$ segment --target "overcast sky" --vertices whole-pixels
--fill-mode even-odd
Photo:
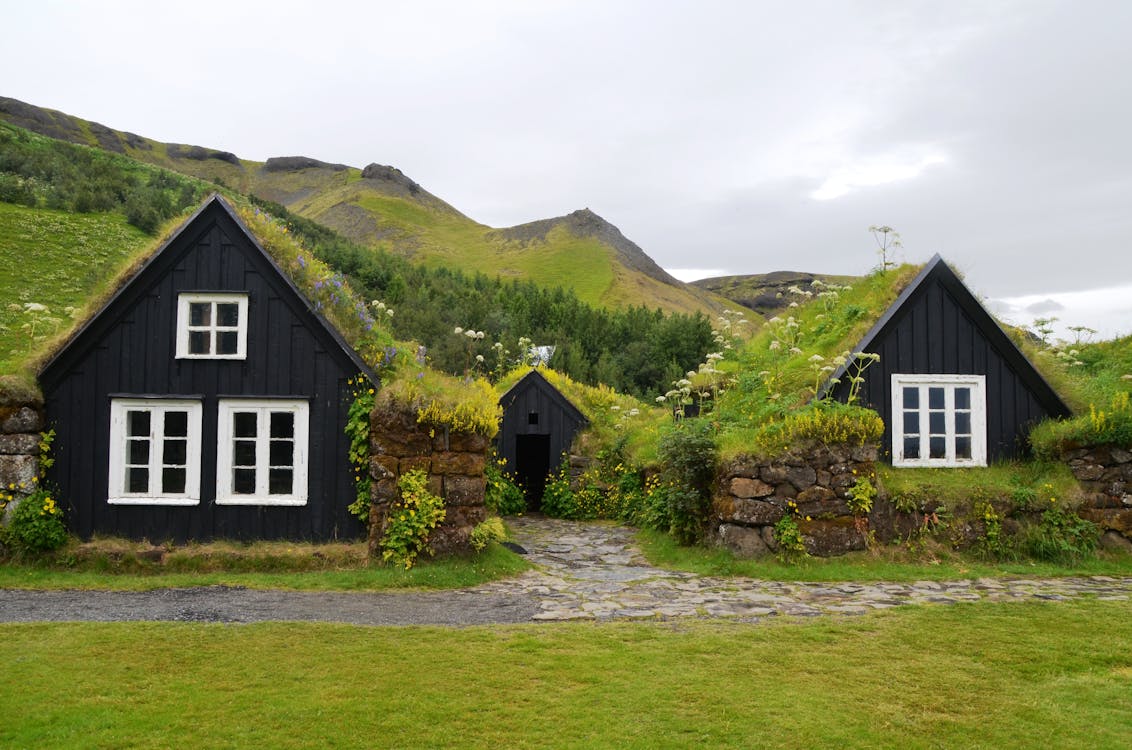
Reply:
[[[588,207],[615,224],[665,268],[711,275],[791,270],[862,274],[878,262],[867,226],[886,223],[904,235],[903,259],[920,263],[939,251],[1008,319],[1053,315],[1112,335],[1132,332],[1132,7],[1130,0],[1054,2],[614,2],[332,2],[5,2],[0,60],[0,93],[157,139],[216,147],[251,159],[300,154],[361,167],[373,161],[393,165],[480,223],[503,227]]]

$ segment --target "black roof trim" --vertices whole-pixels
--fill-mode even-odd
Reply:
[[[536,369],[532,369],[518,381],[501,396],[498,402],[505,411],[519,394],[519,392],[531,387],[541,387],[549,391],[551,398],[555,400],[564,411],[571,413],[580,423],[589,424],[590,420],[563,394]]]
[[[157,265],[167,250],[206,213],[218,209],[244,233],[261,257],[274,271],[301,304],[305,311],[330,338],[334,345],[368,378],[376,385],[380,382],[378,377],[340,333],[312,304],[260,243],[254,232],[245,224],[227,201],[218,193],[214,192],[151,254],[134,274],[124,281],[105,304],[82,324],[39,369],[38,375],[40,380],[46,383],[52,380],[53,373],[60,365],[65,365],[78,349],[78,343],[86,338],[88,331],[96,329],[105,313],[131,294],[136,283],[151,272],[151,268]]]
[[[915,296],[929,279],[936,279],[947,290],[1006,361],[1015,371],[1049,413],[1067,417],[1073,413],[1057,393],[949,265],[936,253],[925,265],[852,350],[854,352],[868,351],[872,345],[900,314],[906,303]],[[822,397],[826,396],[848,369],[851,361],[840,366],[819,390]]]

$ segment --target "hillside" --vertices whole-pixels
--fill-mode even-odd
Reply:
[[[765,316],[772,316],[788,306],[791,300],[790,287],[798,287],[808,291],[815,280],[828,284],[849,285],[859,281],[859,277],[788,271],[777,271],[772,273],[717,277],[693,281],[691,285],[705,291],[725,298]]]
[[[393,167],[373,163],[362,169],[299,156],[270,158],[265,162],[246,161],[229,152],[189,145],[165,143],[9,98],[0,97],[0,119],[40,134],[117,153],[279,203],[299,215],[314,220],[361,244],[383,248],[427,265],[533,281],[541,286],[571,288],[584,302],[609,308],[640,304],[676,312],[701,312],[713,316],[730,304],[711,292],[682,283],[666,273],[614,226],[587,209],[564,216],[497,230],[470,219]]]

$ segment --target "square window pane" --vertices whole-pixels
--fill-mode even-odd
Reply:
[[[190,313],[189,318],[190,318],[189,325],[194,327],[211,326],[211,303],[190,303],[189,309]]]
[[[904,412],[904,428],[903,430],[905,434],[918,434],[920,431],[920,421],[918,412]]]
[[[905,459],[917,459],[920,457],[919,452],[919,437],[904,437],[904,449],[903,454]]]
[[[961,387],[955,389],[954,393],[955,403],[954,405],[956,409],[971,409],[971,389],[968,387]]]
[[[183,466],[187,464],[187,440],[179,439],[168,439],[164,441],[164,446],[162,463],[166,465],[172,465]]]
[[[132,493],[143,493],[148,492],[149,486],[149,470],[146,468],[130,468],[127,472],[127,492]]]
[[[269,494],[275,495],[284,494],[292,494],[293,480],[293,471],[290,469],[273,468],[269,470]]]
[[[929,458],[934,459],[941,459],[946,458],[946,437],[933,437],[935,436],[929,438]]]
[[[906,409],[917,409],[919,406],[919,389],[916,387],[903,387],[903,407]]]
[[[217,333],[217,355],[232,355],[237,353],[238,349],[238,334],[233,331],[221,331]]]
[[[269,462],[271,466],[283,467],[288,466],[293,466],[293,441],[289,440],[272,440],[270,444],[270,455]]]
[[[969,412],[960,411],[955,413],[955,433],[958,435],[967,435],[971,434],[971,413]]]
[[[257,434],[257,413],[253,412],[235,412],[233,415],[233,429],[235,437],[255,437]]]
[[[147,465],[149,460],[149,452],[150,444],[148,439],[143,440],[132,440],[128,441],[127,459],[127,464],[134,465]]]
[[[189,354],[209,354],[211,349],[210,334],[208,331],[189,331]]]
[[[147,411],[129,411],[127,415],[127,434],[130,436],[144,436],[148,437],[150,433],[150,413]]]
[[[234,445],[233,465],[237,466],[252,467],[256,466],[256,442],[253,440],[235,440]]]
[[[180,494],[185,492],[186,480],[187,472],[185,468],[164,468],[162,472],[162,492],[170,494]]]
[[[956,459],[971,459],[972,441],[970,437],[956,437]]]
[[[929,409],[943,409],[945,405],[945,389],[941,387],[930,387],[928,390]]]
[[[944,412],[929,412],[929,431],[931,435],[941,435],[946,433],[946,422]]]
[[[255,494],[256,474],[255,469],[235,469],[233,479],[233,490],[234,494]]]
[[[186,437],[188,433],[188,413],[184,411],[170,411],[165,413],[164,426],[164,435],[167,437]]]
[[[294,414],[289,412],[273,412],[270,416],[270,436],[273,438],[292,438],[294,435]]]
[[[234,327],[238,326],[238,305],[234,303],[218,303],[216,307],[217,315],[217,326]]]

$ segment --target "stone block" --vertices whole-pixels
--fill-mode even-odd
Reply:
[[[6,487],[11,484],[16,486],[23,485],[30,488],[38,472],[38,457],[29,455],[0,455],[0,486]]]
[[[730,493],[738,498],[758,498],[770,496],[774,493],[774,487],[758,479],[742,477],[734,477],[730,483]]]
[[[814,517],[823,516],[849,516],[850,512],[847,503],[828,488],[816,485],[799,493],[796,499],[798,510],[801,515]]]
[[[831,488],[836,490],[845,489],[854,486],[857,480],[857,475],[852,474],[849,470],[843,473],[834,474],[831,478],[828,485]]]
[[[1132,452],[1115,447],[1113,447],[1110,452],[1114,464],[1123,464],[1132,463]]]
[[[859,463],[874,464],[878,459],[878,445],[866,445],[853,447],[850,452],[850,456],[851,460]]]
[[[39,434],[0,434],[0,454],[15,455],[29,455],[38,456],[39,452]]]
[[[443,496],[447,504],[453,506],[482,504],[484,500],[485,480],[482,476],[477,477],[458,475],[451,475],[444,478]]]
[[[413,471],[419,470],[428,473],[432,471],[432,463],[430,455],[414,456],[401,458],[398,463],[398,471],[401,476]]]
[[[401,458],[429,454],[432,449],[431,440],[426,432],[414,432],[409,433],[401,432],[400,433],[384,432],[371,435],[371,452],[375,455],[387,455]]]
[[[785,513],[783,506],[766,500],[734,498],[729,502],[717,504],[716,509],[720,519],[726,523],[751,526],[772,525],[782,518]]]
[[[6,409],[0,422],[0,432],[7,434],[22,433],[37,433],[43,430],[44,424],[42,416],[40,412],[27,406],[12,410]]]
[[[396,500],[399,496],[399,490],[396,477],[391,475],[371,481],[371,498],[375,504],[379,502],[390,502]]]
[[[431,532],[426,543],[426,552],[435,557],[456,554],[465,554],[471,551],[470,539],[472,527],[468,526],[452,526],[443,523]]]
[[[1078,512],[1081,517],[1098,525],[1101,529],[1117,531],[1126,536],[1132,536],[1132,509],[1103,509],[1081,508]]]
[[[397,476],[399,460],[395,457],[384,455],[378,456],[371,456],[370,463],[370,477],[377,480]]]
[[[786,500],[795,498],[797,494],[797,491],[791,483],[783,483],[775,487],[775,499],[784,503]]]
[[[1105,471],[1105,467],[1099,464],[1082,462],[1071,465],[1071,468],[1076,478],[1080,481],[1091,481],[1100,480],[1103,476]]]
[[[731,550],[738,558],[755,558],[765,556],[771,553],[759,529],[729,524],[721,524],[717,533],[717,544]]]
[[[794,488],[800,491],[808,488],[814,485],[816,481],[816,473],[815,469],[809,466],[788,467],[786,479]]]
[[[1115,530],[1107,530],[1101,536],[1099,542],[1099,546],[1103,549],[1110,551],[1121,552],[1128,554],[1132,554],[1132,541]]]
[[[446,516],[444,521],[444,525],[465,526],[473,527],[483,522],[487,517],[487,511],[485,505],[469,505],[451,506],[446,506]]]
[[[455,452],[450,451],[434,454],[432,461],[432,470],[441,474],[456,474],[473,476],[484,474],[485,454],[481,453]]]
[[[739,458],[727,463],[722,469],[720,475],[726,479],[737,477],[750,478],[758,478],[760,475],[761,465],[749,458]]]
[[[866,539],[851,518],[840,518],[838,519],[817,519],[799,522],[799,526],[807,552],[812,555],[822,557],[834,556],[866,549]]]
[[[761,528],[761,536],[768,549],[773,552],[778,550],[778,544],[774,536],[774,526],[765,526]]]
[[[760,471],[760,476],[764,482],[774,485],[779,485],[787,481],[787,467],[779,464],[773,464],[763,467]]]
[[[478,433],[470,432],[451,432],[448,441],[448,450],[456,452],[481,453],[485,453],[491,440],[485,436]]]

